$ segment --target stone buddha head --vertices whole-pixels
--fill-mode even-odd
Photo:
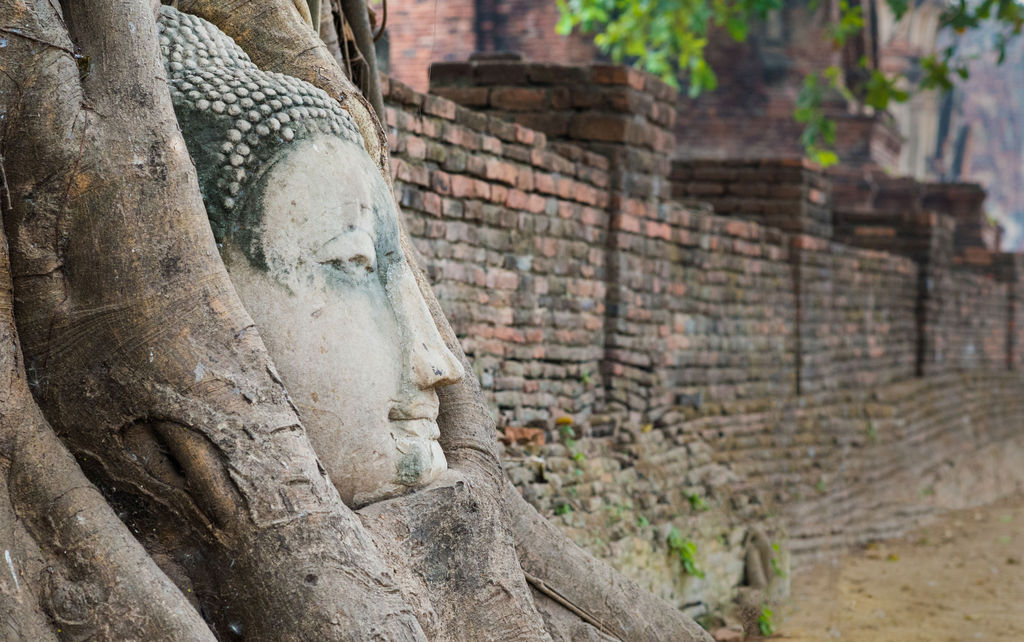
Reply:
[[[462,378],[462,367],[440,337],[400,245],[398,213],[388,187],[365,150],[355,124],[335,100],[322,91],[296,78],[260,71],[227,36],[203,20],[163,6],[160,20],[161,42],[177,117],[196,167],[212,227],[234,287],[254,321],[298,410],[313,446],[344,501],[354,507],[374,502],[431,482],[448,467],[438,441],[436,388]]]

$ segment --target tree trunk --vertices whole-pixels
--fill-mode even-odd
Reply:
[[[214,243],[193,168],[173,114],[157,41],[154,3],[140,0],[66,1],[61,10],[54,0],[0,0],[0,204],[11,260],[0,256],[0,361],[9,377],[0,399],[0,524],[11,534],[0,570],[0,612],[13,639],[294,639],[298,640],[537,639],[587,632],[593,639],[707,639],[690,620],[576,548],[532,510],[504,481],[492,422],[475,381],[470,378],[441,391],[441,442],[453,473],[447,484],[351,512],[327,478],[257,332],[234,292]],[[390,182],[386,138],[369,104],[352,86],[292,0],[257,0],[239,3],[180,0],[180,8],[206,18],[233,37],[258,66],[304,79],[328,91],[353,115],[372,159]],[[466,359],[421,271],[419,284],[448,347]],[[403,248],[416,261],[403,232]]]

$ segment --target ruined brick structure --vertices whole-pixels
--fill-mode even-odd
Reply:
[[[438,64],[432,74],[435,94],[422,94],[393,79],[385,85],[396,188],[427,271],[509,440],[532,424],[534,445],[510,444],[506,464],[510,477],[534,504],[560,522],[580,543],[694,615],[728,602],[744,582],[744,541],[755,525],[790,549],[797,566],[837,548],[898,533],[936,507],[974,503],[1021,486],[1024,457],[1021,392],[1023,263],[1019,256],[995,251],[997,231],[984,216],[978,187],[893,178],[868,166],[824,171],[800,159],[673,161],[674,92],[646,73],[609,65],[557,66],[504,57]],[[706,579],[687,575],[665,543],[672,528],[697,542]],[[574,420],[576,440],[555,422],[566,415]]]
[[[711,33],[705,57],[720,79],[718,88],[695,99],[679,96],[674,159],[770,159],[801,156],[801,125],[792,119],[796,99],[806,75],[835,65],[853,87],[867,76],[861,61],[890,75],[905,75],[912,81],[921,75],[917,61],[949,42],[937,30],[944,5],[934,0],[912,4],[904,18],[897,22],[887,4],[876,0],[850,3],[862,7],[865,29],[838,51],[827,35],[826,18],[835,20],[839,10],[838,0],[826,0],[812,13],[804,2],[788,1],[753,26],[746,41],[738,44],[722,31]],[[1020,64],[1024,46],[1012,40],[1004,66],[996,66],[994,51],[971,63],[971,76],[948,95],[935,91],[918,92],[906,103],[890,103],[890,115],[875,114],[834,94],[827,110],[838,123],[836,150],[845,162],[872,163],[896,173],[924,180],[964,180],[980,182],[990,194],[985,209],[1008,229],[1007,242],[1015,247],[1023,242],[1019,206],[1024,160],[1019,134],[1023,103],[1017,85],[1005,81],[1009,70]],[[455,61],[505,51],[519,51],[526,60],[564,64],[592,63],[603,59],[586,35],[556,36],[554,29],[559,14],[554,0],[479,0],[444,3],[415,0],[392,8],[388,41],[392,76],[421,91],[427,90],[429,63],[442,60]],[[987,25],[957,40],[969,50],[988,49],[995,35]]]
[[[388,70],[392,77],[422,92],[428,88],[428,70],[431,63],[442,60],[464,60],[476,52],[517,51],[531,59],[577,63],[593,62],[599,53],[586,38],[566,38],[556,34],[555,29],[559,15],[555,0],[447,0],[408,0],[388,5],[389,16],[386,43],[378,46],[390,64]],[[380,10],[379,2],[370,2]]]

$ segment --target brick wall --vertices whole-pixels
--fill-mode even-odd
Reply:
[[[912,260],[887,253],[864,250],[810,236],[793,238],[800,315],[799,330],[799,381],[801,394],[884,384],[913,377],[916,370],[917,334],[916,307],[918,284],[918,266]]]
[[[674,424],[692,410],[740,399],[759,399],[792,392],[795,385],[795,306],[785,237],[777,231],[672,204],[650,209],[643,200],[630,199],[612,222],[614,243],[609,254],[609,267],[617,282],[609,285],[609,318],[605,367],[608,402],[636,412],[659,425]]]
[[[460,0],[441,2],[437,0],[409,0],[389,5],[385,40],[389,55],[389,75],[420,91],[425,91],[429,83],[430,63],[441,60],[464,60],[474,53],[521,52],[527,59],[564,64],[593,62],[601,57],[590,37],[577,35],[561,36],[554,31],[559,17],[558,5],[551,0]],[[381,2],[370,2],[378,16],[382,15]]]
[[[582,151],[573,160],[549,150],[544,134],[464,108],[437,96],[418,94],[393,79],[387,86],[387,116],[396,185],[408,227],[426,261],[429,276],[451,322],[457,328],[488,397],[499,413],[520,423],[557,413],[589,414],[601,399],[600,362],[603,356],[606,277],[605,252],[607,229],[607,160]]]
[[[678,160],[673,163],[671,172],[672,196],[677,199],[688,200],[698,199],[710,204],[717,213],[753,220],[764,225],[792,232],[804,233],[830,239],[833,235],[831,199],[831,184],[820,170],[811,163],[800,158],[786,159],[757,160]]]
[[[410,0],[388,3],[387,38],[389,72],[394,78],[424,91],[428,85],[428,70],[430,62],[437,60],[455,60],[464,59],[476,51],[475,25],[476,15],[476,0]],[[372,2],[371,6],[376,10],[378,16],[382,15],[380,2]]]
[[[925,330],[927,340],[923,371],[928,374],[961,370],[1006,368],[1007,359],[1007,333],[1009,329],[1007,284],[997,282],[989,274],[943,268],[931,271],[929,285],[933,288],[927,301],[928,324]]]
[[[564,67],[493,59],[442,65],[437,78],[448,98],[417,93],[394,79],[385,86],[396,189],[439,298],[472,361],[508,442],[507,473],[528,499],[586,547],[692,614],[725,604],[743,581],[744,540],[755,527],[790,546],[798,565],[833,549],[898,533],[937,506],[961,505],[1024,486],[1024,447],[1020,366],[1024,351],[1024,258],[995,251],[974,187],[929,184],[868,171],[821,170],[805,162],[782,159],[669,162],[672,120],[659,114],[671,102],[663,85],[639,72],[601,65]],[[672,528],[698,543],[707,578],[688,577],[666,547]],[[516,442],[514,427],[537,426],[527,446]],[[555,426],[567,414],[576,438]],[[986,477],[985,461],[1007,468]]]
[[[587,416],[623,412],[633,420],[666,423],[686,415],[686,407],[800,391],[809,393],[885,383],[919,374],[1016,364],[1010,285],[1001,282],[992,249],[997,231],[984,217],[977,185],[928,184],[871,171],[822,170],[802,160],[668,160],[673,144],[672,90],[650,75],[620,66],[541,64],[505,56],[433,65],[432,86],[452,101],[390,84],[397,132],[412,132],[409,142],[396,139],[396,164],[403,202],[422,212],[430,203],[460,201],[466,219],[429,221],[423,235],[446,240],[423,247],[442,261],[431,269],[452,302],[486,386],[505,420],[520,424],[566,412]],[[458,249],[474,263],[453,265],[444,254],[455,239],[471,247],[485,236],[490,251]],[[476,274],[479,285],[448,284],[443,274]],[[506,292],[477,292],[472,288],[488,287],[504,269]],[[743,226],[729,218],[747,219],[760,225]]]
[[[556,62],[563,64],[590,63],[598,59],[597,49],[588,38],[576,35],[562,36],[556,33],[555,28],[560,15],[557,4],[549,0],[477,0],[480,39],[478,51],[520,51],[529,60]]]
[[[475,60],[466,62],[436,63],[431,66],[431,92],[545,133],[550,140],[568,141],[606,156],[611,164],[613,187],[633,197],[668,198],[669,159],[675,144],[673,133],[675,91],[653,76],[620,65],[564,65],[507,60]]]

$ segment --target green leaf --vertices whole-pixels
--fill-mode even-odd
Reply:
[[[890,9],[893,13],[896,20],[900,20],[907,11],[909,7],[908,0],[885,0]]]
[[[726,22],[727,29],[731,37],[738,42],[742,42],[746,40],[749,28],[747,21],[736,16],[730,16]]]
[[[758,618],[758,627],[762,636],[770,636],[775,633],[774,618],[774,612],[766,606],[763,606],[760,614]]]
[[[705,578],[705,572],[701,570],[697,564],[697,544],[691,540],[684,539],[678,530],[673,526],[668,534],[667,541],[670,551],[678,556],[683,566],[684,571],[690,575],[701,578]]]
[[[890,78],[877,69],[872,71],[866,83],[864,101],[867,105],[879,110],[883,110],[887,108],[890,101],[905,102],[909,97],[908,92],[898,89],[895,84],[900,80],[899,76]]]
[[[559,19],[556,25],[556,33],[565,36],[570,34],[577,23],[565,0],[555,0],[559,11]]]
[[[812,148],[808,150],[808,157],[814,162],[824,167],[829,167],[835,165],[839,162],[839,157],[834,151],[826,149]]]

